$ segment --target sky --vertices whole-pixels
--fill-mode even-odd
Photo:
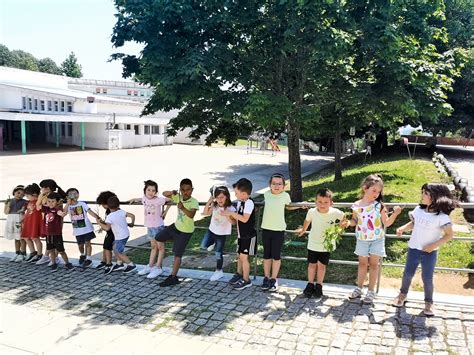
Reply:
[[[122,69],[120,61],[107,62],[111,54],[115,52],[123,52],[131,54],[139,54],[142,47],[136,43],[130,43],[123,47],[114,49],[110,40],[115,21],[115,8],[112,0],[0,0],[0,43],[5,45],[11,50],[20,49],[30,53],[39,59],[49,57],[60,65],[72,50],[75,54],[82,68],[83,78],[114,80],[122,80]]]

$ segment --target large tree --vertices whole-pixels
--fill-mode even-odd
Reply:
[[[63,74],[61,70],[51,58],[43,58],[38,61],[38,67],[40,72],[48,73],[53,74],[59,75]]]
[[[61,66],[61,70],[64,75],[70,77],[76,78],[80,78],[83,76],[82,72],[82,68],[80,64],[79,65],[75,55],[72,51],[67,58],[62,62]]]
[[[0,44],[0,66],[11,66],[12,57],[8,47],[2,44]]]
[[[20,50],[14,50],[10,52],[11,56],[10,66],[16,68],[34,71],[38,71],[38,62],[36,58],[31,54],[27,52]]]

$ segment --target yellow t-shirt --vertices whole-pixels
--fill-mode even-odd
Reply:
[[[344,217],[344,212],[338,209],[330,207],[327,213],[322,213],[318,212],[317,208],[313,208],[308,211],[305,220],[311,222],[311,228],[308,239],[308,245],[307,247],[309,250],[321,252],[328,252],[324,247],[323,243],[323,239],[326,229],[330,227],[336,220],[342,220]]]
[[[263,217],[261,226],[263,229],[275,231],[283,231],[286,229],[285,214],[285,206],[291,203],[291,199],[288,193],[284,191],[278,194],[274,194],[270,191],[264,192],[265,203]]]
[[[177,218],[175,224],[176,229],[181,232],[186,233],[193,233],[195,228],[193,219],[188,217],[182,210],[178,209],[178,213]],[[199,202],[194,198],[192,197],[185,201],[181,201],[184,207],[189,210],[194,209],[199,210]],[[180,202],[179,195],[174,195],[170,198],[173,202],[178,203]]]

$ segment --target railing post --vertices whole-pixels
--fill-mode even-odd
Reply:
[[[383,264],[383,257],[380,257],[378,270],[377,281],[376,290],[376,294],[378,294],[380,288],[381,276]]]
[[[256,279],[257,269],[258,253],[259,237],[261,233],[260,218],[260,214],[261,210],[260,206],[255,206],[256,208],[256,252],[254,256],[254,270],[253,277],[254,281]]]

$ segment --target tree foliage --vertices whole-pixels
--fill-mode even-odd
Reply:
[[[61,70],[64,75],[70,77],[76,78],[80,78],[83,76],[82,71],[82,67],[78,63],[77,59],[74,53],[75,52],[71,52],[67,58],[62,62],[61,66]]]
[[[50,74],[61,75],[62,73],[61,69],[57,66],[57,64],[50,58],[43,58],[38,61],[38,67],[40,72],[48,73]]]

